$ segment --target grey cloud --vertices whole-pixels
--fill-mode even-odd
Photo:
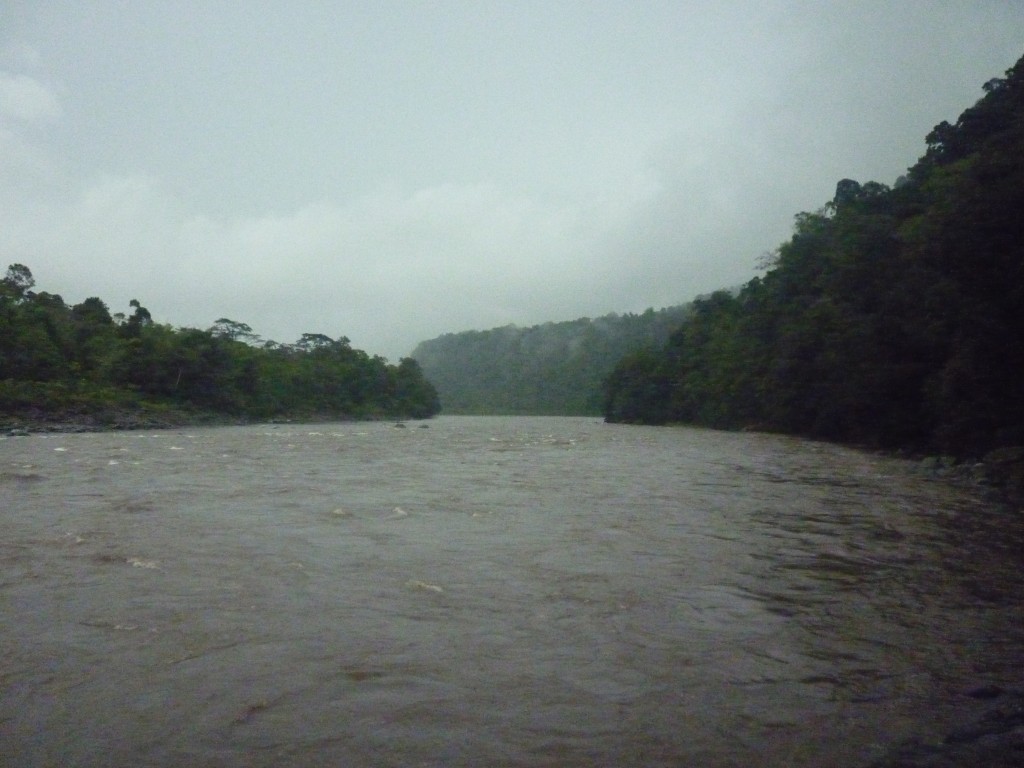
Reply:
[[[840,5],[780,0],[767,3],[527,3],[508,5],[282,7],[257,3],[243,9],[204,4],[185,13],[170,6],[83,9],[72,2],[35,12],[25,5],[0,48],[8,73],[0,87],[0,254],[31,266],[41,286],[74,301],[96,294],[120,310],[137,297],[163,322],[204,327],[223,315],[248,323],[265,337],[290,342],[306,331],[349,336],[358,347],[396,359],[421,340],[449,331],[533,323],[680,303],[699,293],[740,283],[755,274],[758,257],[788,238],[793,214],[823,205],[843,176],[890,183],[915,161],[933,124],[954,118],[1023,53],[1024,7],[996,2],[865,2]]]
[[[54,119],[60,117],[62,111],[56,96],[45,85],[26,75],[0,71],[0,116],[29,121]]]

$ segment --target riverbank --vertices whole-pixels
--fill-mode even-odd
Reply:
[[[168,408],[145,407],[133,408],[111,407],[102,409],[77,410],[56,410],[30,409],[11,414],[0,414],[0,435],[16,436],[37,433],[72,433],[129,430],[146,430],[169,429],[191,426],[225,426],[252,423],[247,419],[213,412]]]
[[[958,462],[955,458],[947,456],[929,456],[919,461],[919,467],[922,472],[929,476],[988,489],[1005,501],[1024,510],[1024,447],[1003,447],[992,451],[975,461]]]
[[[118,409],[100,413],[74,414],[41,414],[0,415],[0,437],[11,437],[47,434],[181,429],[191,427],[241,426],[257,424],[308,424],[332,422],[407,421],[420,421],[424,419],[405,416],[383,415],[356,417],[347,414],[327,413],[294,414],[263,419],[257,419],[212,412],[176,410],[164,410],[154,411]]]

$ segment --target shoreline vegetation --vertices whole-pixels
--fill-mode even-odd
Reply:
[[[154,322],[149,310],[133,299],[130,303],[131,314],[111,313],[105,303],[95,296],[69,307],[59,295],[34,290],[36,281],[27,265],[11,264],[0,282],[0,428],[27,430],[123,429],[319,418],[338,420],[429,418],[440,410],[438,395],[414,359],[404,358],[396,364],[351,347],[348,339],[307,332],[293,344],[262,340],[248,325],[222,317],[208,329],[176,328]]]
[[[952,124],[942,121],[926,138],[926,153],[891,187],[876,182],[838,181],[833,199],[816,212],[797,214],[794,236],[764,260],[765,274],[732,291],[720,291],[695,301],[690,314],[664,345],[635,351],[620,360],[605,384],[604,416],[612,422],[654,424],[684,423],[713,428],[775,432],[911,454],[954,457],[956,464],[1007,463],[1008,457],[992,453],[1019,451],[1024,442],[1024,217],[1024,57],[1001,77],[983,84],[984,96]]]

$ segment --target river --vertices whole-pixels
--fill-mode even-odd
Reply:
[[[13,437],[0,440],[0,763],[14,766],[787,766],[865,766],[904,738],[937,739],[964,717],[965,691],[984,684],[1020,683],[1024,666],[1024,529],[1019,518],[972,490],[923,477],[913,463],[838,446],[778,436],[612,425],[585,418],[441,417],[428,422],[283,425]]]

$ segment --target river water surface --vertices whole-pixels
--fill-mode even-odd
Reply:
[[[937,738],[962,716],[965,690],[989,683],[1019,682],[1024,661],[1024,532],[1008,511],[982,501],[977,493],[923,478],[910,463],[820,443],[775,436],[608,425],[594,419],[441,417],[430,422],[296,425],[16,437],[0,442],[0,764],[23,766],[863,766],[906,737]]]

